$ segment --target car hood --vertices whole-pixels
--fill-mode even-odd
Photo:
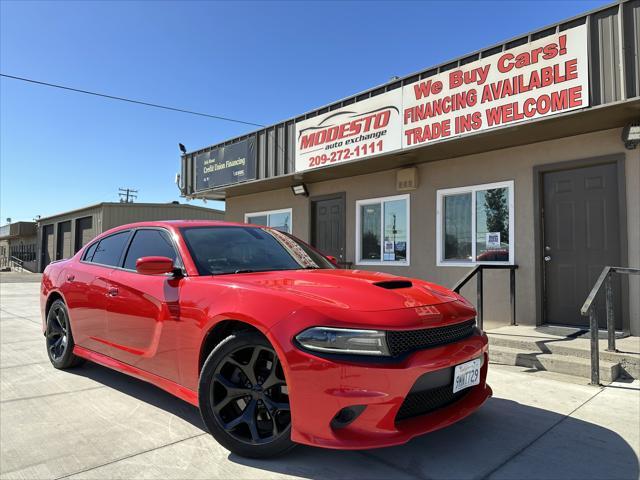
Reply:
[[[448,303],[457,299],[451,291],[439,286],[425,281],[378,272],[355,270],[323,270],[302,270],[244,273],[213,277],[217,282],[230,283],[237,287],[253,288],[274,290],[281,294],[294,296],[299,300],[304,300],[308,303],[319,303],[327,306],[364,311],[375,311],[390,310]]]

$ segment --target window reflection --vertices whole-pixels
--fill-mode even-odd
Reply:
[[[476,191],[476,260],[481,261],[509,261],[509,227],[508,192],[507,188],[499,188],[495,189]]]
[[[275,229],[283,232],[290,233],[291,231],[290,226],[291,222],[290,221],[290,216],[291,216],[289,212],[285,212],[281,213],[275,213],[269,215],[269,226]]]
[[[246,215],[246,223],[250,223],[256,225],[260,225],[267,226],[286,233],[292,233],[291,211],[286,211],[282,212],[276,212],[270,213],[270,212],[253,215]]]
[[[380,234],[381,208],[381,204],[371,204],[361,206],[361,256],[363,260],[380,260],[381,244]]]
[[[384,240],[383,261],[393,261],[406,260],[407,248],[407,234],[406,200],[396,200],[383,203],[385,215],[384,220]]]
[[[472,235],[471,231],[472,223],[472,209],[471,205],[472,199],[471,193],[465,193],[461,194],[444,196],[444,259],[451,260],[472,260]]]
[[[251,216],[247,217],[247,223],[252,223],[250,224],[268,226],[268,216],[266,215],[258,215],[256,216]]]

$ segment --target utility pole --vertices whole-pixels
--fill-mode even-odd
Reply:
[[[137,197],[138,190],[136,190],[128,188],[119,188],[119,192],[118,193],[120,197],[120,202],[123,203],[133,203],[134,201]]]

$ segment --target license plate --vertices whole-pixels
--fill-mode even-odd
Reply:
[[[454,371],[453,392],[454,393],[472,386],[478,385],[480,381],[480,377],[481,359],[475,359],[456,366]]]

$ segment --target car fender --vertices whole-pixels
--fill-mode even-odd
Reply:
[[[206,324],[206,327],[202,329],[203,333],[200,340],[198,359],[202,358],[203,350],[205,346],[207,337],[217,325],[224,321],[239,321],[257,329],[261,333],[265,336],[274,349],[281,363],[286,382],[289,384],[289,379],[291,376],[289,363],[287,360],[286,351],[283,349],[279,339],[275,337],[268,327],[262,322],[256,318],[245,315],[238,312],[226,312],[217,315],[209,319]],[[290,390],[289,395],[292,394]]]
[[[222,322],[227,321],[235,321],[244,323],[256,329],[265,336],[276,350],[280,359],[284,364],[284,352],[279,344],[279,340],[273,336],[268,326],[258,318],[238,312],[224,312],[209,318],[202,330],[202,334],[200,340],[200,351],[201,355],[208,335]]]
[[[55,294],[60,296],[65,304],[68,304],[64,293],[61,288],[61,284],[60,279],[66,269],[61,267],[60,263],[56,262],[48,265],[43,274],[41,282],[40,297],[40,301],[42,321],[42,329],[44,334],[46,327],[46,308],[51,296]]]

